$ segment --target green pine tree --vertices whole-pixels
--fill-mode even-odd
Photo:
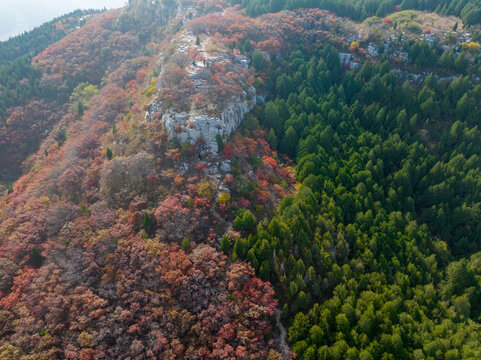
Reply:
[[[33,267],[38,268],[42,265],[43,259],[42,255],[41,255],[39,250],[35,247],[32,247],[30,257],[30,262]]]
[[[221,239],[220,247],[222,251],[226,254],[228,254],[230,250],[231,245],[229,240],[225,234]]]
[[[184,251],[188,251],[191,247],[191,243],[189,239],[185,237],[184,237],[182,241],[182,248]]]

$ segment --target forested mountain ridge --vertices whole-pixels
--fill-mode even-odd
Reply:
[[[257,16],[264,13],[275,12],[285,9],[308,8],[313,8],[317,7],[335,12],[340,16],[348,17],[360,21],[372,16],[383,17],[397,10],[417,10],[435,12],[444,16],[456,15],[461,18],[464,23],[468,25],[473,25],[480,24],[481,20],[481,2],[478,0],[468,0],[464,1],[452,0],[442,0],[438,1],[430,0],[347,0],[343,1],[337,0],[272,0],[265,2],[258,0],[235,0],[233,4],[241,4],[246,10],[246,14],[250,16]]]
[[[24,164],[25,172],[0,199],[0,359],[278,359],[476,359],[481,357],[479,333],[481,287],[479,276],[481,202],[478,123],[481,116],[480,57],[475,28],[464,27],[461,19],[414,11],[396,11],[358,23],[326,10],[292,3],[291,9],[249,17],[249,10],[220,1],[135,1],[122,9],[96,15],[85,25],[21,65],[32,69],[32,79],[11,78],[11,84],[35,82],[42,98],[9,109],[4,133],[13,145],[43,129],[39,149]],[[276,310],[288,332],[284,339],[276,321]]]
[[[50,92],[44,90],[40,82],[41,72],[31,64],[32,58],[49,46],[84,25],[92,14],[102,12],[97,10],[78,10],[53,20],[27,32],[0,43],[0,152],[6,154],[0,160],[0,182],[5,181],[9,183],[16,179],[21,173],[21,165],[28,155],[36,151],[40,142],[43,138],[42,133],[47,132],[52,124],[58,120],[52,115],[46,115],[47,108],[56,109],[58,105]],[[34,120],[21,119],[21,123],[16,123],[15,116],[19,112],[26,117],[39,116]],[[25,112],[31,114],[26,116]]]
[[[12,37],[7,40],[0,42],[0,65],[7,63],[25,55],[34,56],[53,43],[59,40],[69,33],[83,26],[92,14],[103,12],[100,10],[91,10],[77,10],[54,19],[37,27],[34,29]]]

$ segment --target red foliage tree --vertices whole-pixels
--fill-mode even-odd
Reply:
[[[190,209],[187,205],[188,198],[179,194],[174,195],[169,195],[167,198],[160,202],[154,214],[155,217],[159,226],[159,234],[166,239],[171,240],[180,240],[185,236],[189,237],[193,236],[200,223],[200,217],[201,215],[199,210]]]
[[[80,158],[84,159],[89,158],[93,158],[99,154],[100,142],[98,136],[94,135],[95,134],[91,134],[83,137],[79,140],[76,146],[77,154]]]

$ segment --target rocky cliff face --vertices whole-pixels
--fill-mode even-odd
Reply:
[[[162,117],[162,121],[166,128],[169,137],[178,141],[181,145],[187,142],[192,145],[200,141],[205,142],[205,150],[218,154],[218,145],[217,138],[219,134],[224,141],[228,137],[238,128],[242,121],[245,114],[251,111],[256,102],[255,88],[249,87],[241,96],[232,100],[222,111],[220,116],[210,116],[204,113],[195,110],[188,112],[177,112],[169,109]]]
[[[186,30],[177,37],[174,43],[176,47],[175,55],[171,56],[160,55],[158,63],[160,69],[156,85],[158,89],[169,87],[173,60],[178,68],[182,62],[182,69],[185,73],[187,81],[191,83],[192,89],[189,89],[189,94],[203,94],[203,104],[188,104],[188,110],[179,111],[179,106],[166,106],[159,96],[152,102],[145,116],[146,121],[152,121],[155,116],[161,115],[162,122],[165,126],[168,136],[180,145],[186,143],[193,145],[200,142],[204,144],[203,150],[214,154],[218,154],[218,140],[219,134],[224,141],[239,127],[245,114],[252,110],[256,103],[257,98],[255,88],[246,84],[244,76],[233,75],[226,87],[237,89],[239,90],[227,95],[223,94],[220,100],[216,87],[223,87],[213,80],[226,74],[236,74],[241,70],[247,71],[250,61],[247,57],[239,54],[233,54],[230,50],[211,44],[209,38],[203,38],[200,45],[192,33]]]

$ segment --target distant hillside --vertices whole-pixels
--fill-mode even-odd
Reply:
[[[83,25],[87,19],[87,16],[96,13],[100,13],[105,10],[98,10],[91,9],[87,10],[78,10],[58,17],[32,30],[11,38],[6,41],[0,42],[0,65],[4,64],[9,61],[13,61],[19,57],[26,55],[34,56],[52,44],[61,39],[70,32]]]
[[[372,16],[385,16],[391,13],[397,9],[410,10],[421,10],[434,11],[442,15],[455,15],[461,17],[464,24],[469,25],[481,24],[481,0],[467,0],[463,1],[455,0],[441,0],[437,1],[431,0],[272,0],[268,1],[262,0],[246,0],[238,1],[234,0],[233,3],[239,3],[245,8],[247,16],[256,16],[270,12],[276,12],[285,9],[290,10],[303,7],[308,8],[319,8],[329,10],[334,12],[340,16],[346,16],[356,20],[363,20]]]
[[[94,10],[78,10],[54,19],[30,31],[0,43],[0,148],[3,155],[0,160],[0,177],[4,180],[12,180],[20,174],[20,165],[27,155],[33,151],[42,137],[44,126],[49,127],[56,118],[48,116],[36,106],[31,107],[30,126],[23,122],[17,123],[10,121],[7,127],[7,120],[10,115],[22,113],[20,109],[30,103],[39,105],[35,100],[41,100],[48,97],[50,101],[54,99],[56,95],[51,91],[42,91],[39,85],[41,73],[37,68],[31,65],[32,58],[54,43],[83,26],[87,21],[90,15],[103,12],[103,10]],[[21,131],[23,135],[17,138],[18,134],[13,128]],[[55,107],[53,113],[60,113]],[[11,146],[15,143],[19,146]]]

